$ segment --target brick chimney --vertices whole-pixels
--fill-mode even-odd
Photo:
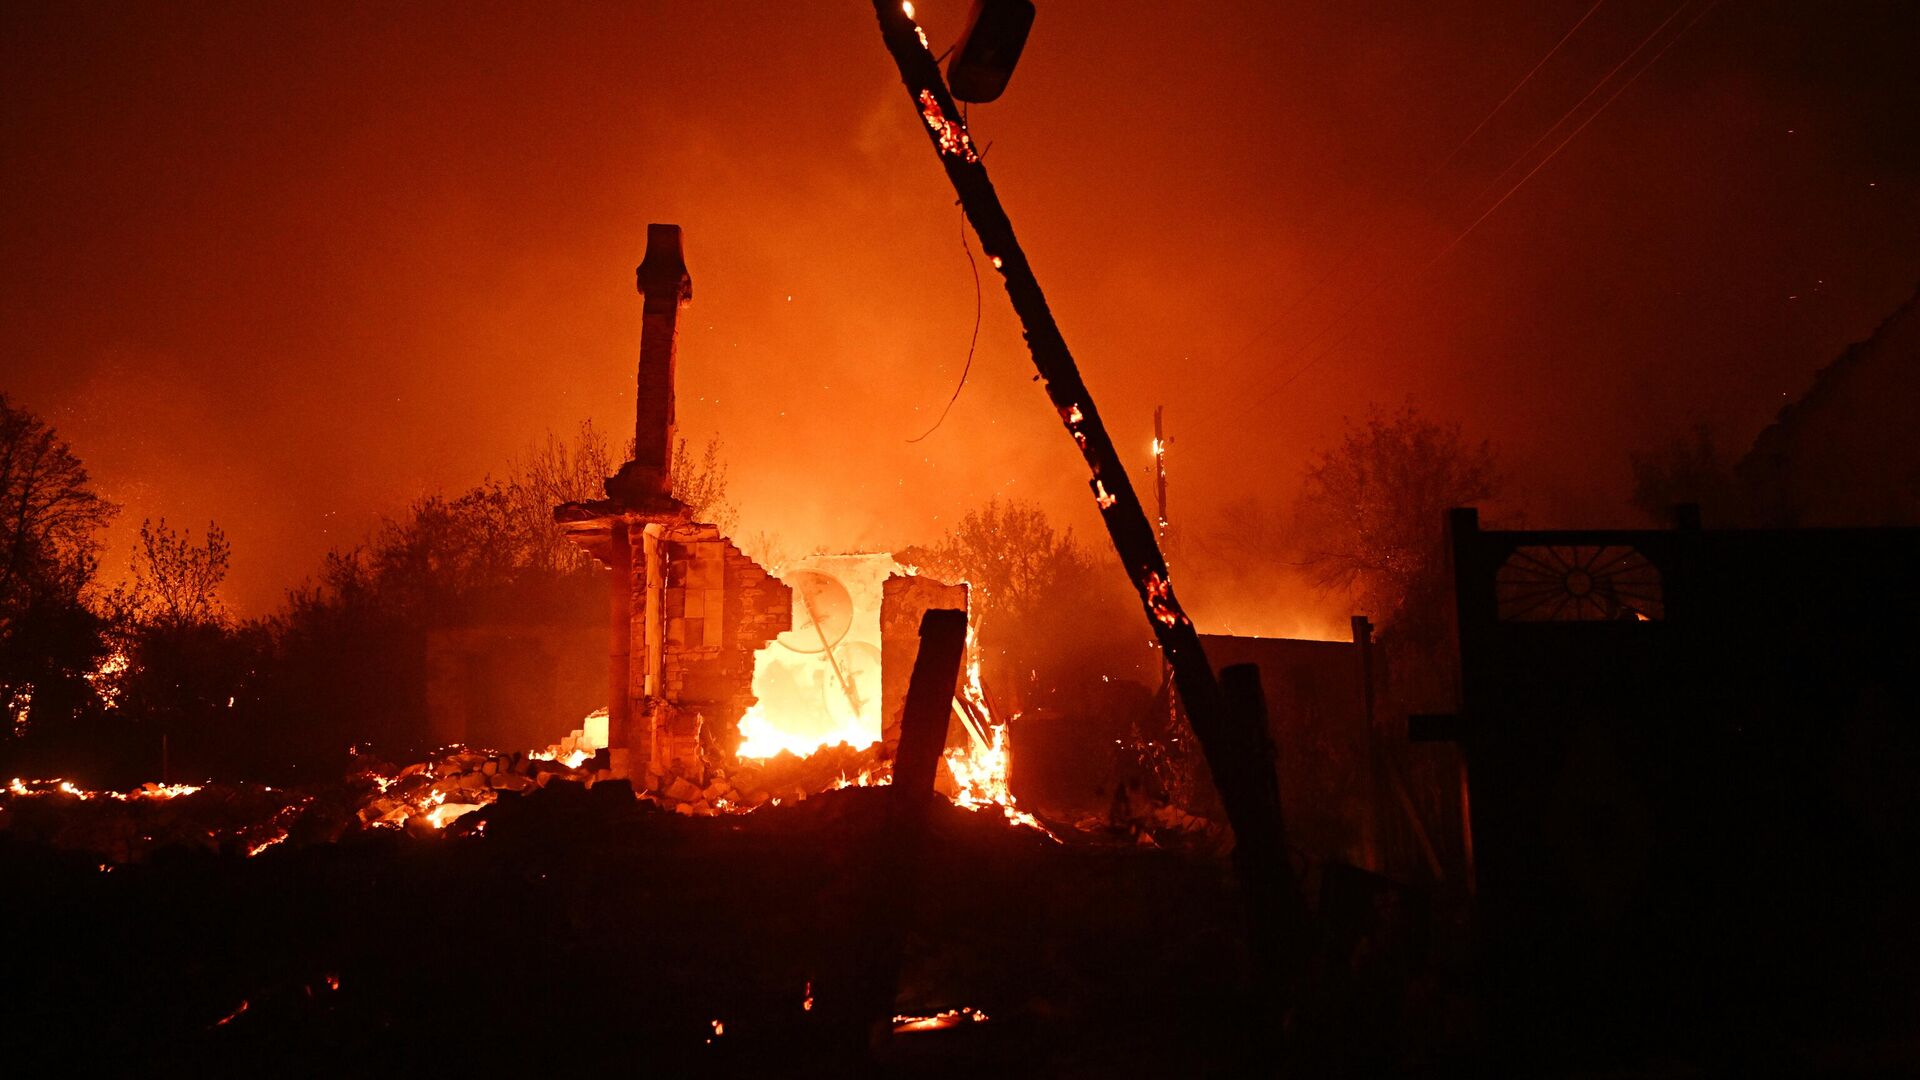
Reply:
[[[646,251],[636,273],[638,290],[644,298],[641,346],[637,374],[634,456],[606,484],[607,494],[628,509],[648,513],[672,514],[681,509],[673,499],[672,459],[675,440],[675,380],[678,313],[692,298],[691,279],[685,264],[680,226],[671,224],[649,224]]]

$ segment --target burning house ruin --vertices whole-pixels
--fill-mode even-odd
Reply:
[[[896,742],[921,615],[932,608],[966,610],[967,588],[922,578],[886,554],[817,555],[796,561],[777,575],[744,554],[717,526],[694,520],[691,508],[674,497],[676,339],[680,312],[693,299],[679,225],[652,224],[637,280],[644,302],[637,385],[633,456],[605,483],[606,499],[566,503],[553,510],[558,527],[607,569],[609,605],[607,770],[657,795],[704,784],[709,762],[792,753],[803,757],[822,746],[879,747],[878,759],[887,760]],[[983,748],[991,741],[981,710],[962,694],[955,702],[962,729]]]

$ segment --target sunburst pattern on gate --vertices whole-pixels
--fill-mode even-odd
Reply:
[[[1623,545],[1541,545],[1514,548],[1495,576],[1495,591],[1500,621],[1573,621],[1654,620],[1664,617],[1662,581],[1658,568],[1634,547]]]

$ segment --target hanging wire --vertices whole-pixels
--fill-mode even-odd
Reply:
[[[972,273],[976,308],[973,328],[965,363],[956,387],[938,418],[930,428],[917,437],[907,440],[908,443],[918,443],[933,434],[944,422],[966,383],[975,354],[982,318],[982,294],[976,259],[967,238],[967,223],[963,209],[960,218],[960,239]]]

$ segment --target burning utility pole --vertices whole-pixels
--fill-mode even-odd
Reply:
[[[1155,405],[1153,417],[1154,436],[1152,446],[1156,498],[1156,535],[1159,546],[1170,567],[1170,558],[1166,554],[1169,549],[1169,522],[1167,500],[1168,477],[1166,460],[1167,442],[1164,430],[1164,405]],[[1179,702],[1174,690],[1174,671],[1171,664],[1163,660],[1163,686],[1167,695],[1167,710],[1171,724],[1176,731],[1179,718]]]
[[[1180,689],[1197,728],[1211,725],[1218,714],[1219,688],[1190,620],[1176,600],[1155,535],[1019,243],[918,25],[896,0],[874,0],[884,38],[962,206],[994,268],[1000,272],[1023,329],[1045,391],[1091,472],[1089,483],[1110,536],[1143,603],[1155,633],[1179,677]]]
[[[1225,701],[1192,622],[1175,598],[1160,545],[1060,331],[922,31],[901,0],[873,0],[884,41],[962,207],[993,267],[1001,274],[1045,391],[1091,472],[1089,483],[1104,523],[1171,668],[1192,729],[1199,740],[1234,829],[1237,865],[1253,908],[1268,974],[1280,976],[1275,941],[1299,925],[1293,918],[1299,903],[1286,853],[1273,750],[1264,715],[1250,716],[1246,710],[1265,707],[1258,694],[1237,694]]]
[[[1167,502],[1167,479],[1166,454],[1167,442],[1163,427],[1164,405],[1156,405],[1153,420],[1154,426],[1153,451],[1157,508],[1156,535],[1164,557],[1168,547],[1169,524]]]

